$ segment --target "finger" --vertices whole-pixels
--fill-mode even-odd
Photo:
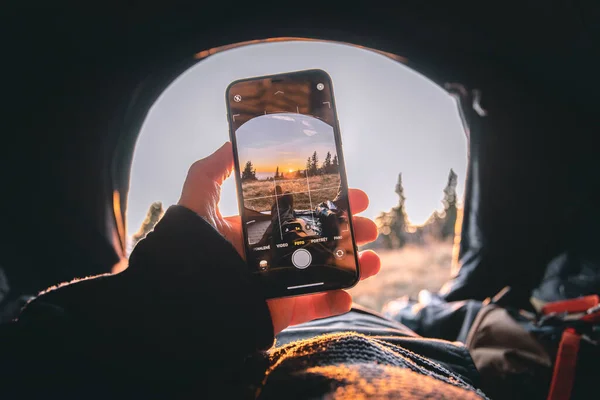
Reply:
[[[241,226],[241,220],[240,216],[231,216],[223,218],[224,223],[219,230],[222,232],[226,239],[230,241],[234,246],[240,255],[245,259],[244,243],[242,231]]]
[[[353,222],[354,234],[356,242],[360,245],[372,242],[376,240],[378,235],[377,225],[371,220],[367,218],[359,216],[353,216]]]
[[[232,216],[228,216],[223,218],[230,223],[235,226],[241,226],[241,217],[238,215],[234,215]]]
[[[294,306],[293,315],[289,325],[294,325],[320,318],[342,314],[350,310],[352,303],[352,298],[348,293],[342,290],[337,290],[313,295],[296,297]]]
[[[359,253],[360,273],[360,279],[363,280],[373,276],[377,274],[380,270],[381,266],[381,262],[378,254],[371,250],[367,250]]]
[[[291,297],[286,298],[279,298],[266,300],[268,305],[271,316],[274,332],[275,336],[284,329],[288,327],[293,317],[293,309],[296,299],[297,298]]]
[[[222,218],[224,219],[226,225],[230,228],[229,229],[231,237],[231,240],[236,240],[243,244],[243,235],[241,225],[241,220],[240,216],[230,216]]]
[[[226,178],[230,175],[233,169],[233,155],[231,142],[227,141],[219,149],[207,157],[197,161],[193,164],[190,170],[194,175],[200,175],[210,179],[220,185],[221,185]]]
[[[218,229],[218,221],[222,219],[218,208],[218,204],[220,200],[221,184],[231,173],[233,166],[233,159],[230,141],[226,142],[219,149],[209,156],[203,159],[196,161],[190,168],[184,183],[178,204],[188,208],[204,218],[212,225]]]
[[[349,201],[352,213],[352,214],[356,214],[362,212],[367,209],[369,203],[369,199],[366,193],[360,189],[356,189],[350,188],[348,191]]]

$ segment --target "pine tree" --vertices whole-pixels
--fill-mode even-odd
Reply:
[[[245,164],[245,168],[242,172],[242,178],[241,176],[242,181],[251,180],[257,180],[256,175],[256,170],[255,170],[251,161],[249,161]]]
[[[382,212],[375,218],[375,222],[378,228],[379,233],[379,237],[384,248],[390,249],[393,248],[392,232],[390,225],[391,220],[390,217],[390,213]]]
[[[275,174],[274,178],[276,179],[280,178],[279,172],[279,168],[277,165]]]
[[[322,169],[325,174],[331,173],[331,153],[328,151],[326,155],[325,159],[322,166]]]
[[[406,198],[404,195],[404,192],[402,180],[402,173],[400,173],[398,177],[398,179],[397,183],[395,187],[395,192],[399,197],[399,207],[403,208]]]
[[[450,168],[447,185],[444,189],[444,197],[442,201],[444,208],[444,216],[441,228],[441,235],[443,239],[449,238],[454,236],[456,220],[457,218],[457,198],[456,187],[458,182],[456,173]]]
[[[406,234],[407,218],[405,210],[405,202],[406,198],[404,195],[404,191],[402,181],[402,175],[400,172],[395,189],[395,192],[399,197],[398,205],[391,210],[392,218],[391,226],[390,226],[395,243],[395,247],[402,247],[406,242]]]
[[[383,212],[378,215],[375,220],[380,235],[378,240],[384,248],[400,248],[406,244],[409,236],[407,229],[408,222],[404,206],[405,202],[404,190],[402,183],[402,174],[399,174],[398,180],[395,188],[395,192],[399,197],[398,205],[394,207],[388,212]]]
[[[131,241],[130,248],[133,249],[138,242],[146,237],[148,233],[152,231],[164,214],[163,206],[161,202],[153,202],[150,206],[143,222],[138,231],[131,237]]]
[[[305,167],[306,175],[311,175],[311,170],[312,172],[311,165],[312,167],[311,157],[308,157],[307,162]]]
[[[338,154],[334,155],[332,163],[332,172],[336,173],[339,172],[339,168],[337,155]]]
[[[317,175],[318,173],[318,158],[317,153],[315,150],[311,158],[311,171],[312,175]]]

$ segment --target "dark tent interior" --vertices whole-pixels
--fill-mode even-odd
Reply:
[[[553,2],[528,1],[516,4],[454,3],[432,6],[411,4],[391,9],[362,10],[323,4],[315,7],[228,5],[169,7],[135,6],[89,11],[8,7],[0,18],[2,35],[3,107],[1,159],[3,226],[0,243],[0,266],[9,285],[4,302],[64,281],[110,271],[125,253],[125,218],[131,161],[138,134],[150,106],[171,82],[199,60],[194,55],[204,50],[251,40],[286,37],[339,41],[384,51],[406,58],[408,66],[457,93],[469,138],[469,160],[460,255],[461,269],[440,295],[447,301],[480,300],[496,295],[503,287],[511,286],[510,306],[527,308],[531,291],[538,286],[550,261],[566,253],[568,268],[577,269],[582,259],[596,266],[596,279],[586,294],[599,293],[600,259],[597,244],[600,214],[597,210],[600,190],[597,136],[600,126],[598,122],[600,7],[595,1]]]

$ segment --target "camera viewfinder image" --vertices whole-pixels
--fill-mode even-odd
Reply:
[[[275,266],[292,265],[283,261],[299,248],[305,248],[310,251],[310,262],[315,264],[342,266],[347,258],[348,268],[355,268],[353,257],[346,256],[353,253],[352,242],[349,234],[347,190],[343,187],[340,176],[340,169],[333,127],[316,117],[293,113],[276,113],[256,116],[237,128],[236,139],[243,199],[243,211],[247,234],[247,246],[253,252],[269,253],[259,257],[262,264],[261,272],[266,270],[266,265]]]

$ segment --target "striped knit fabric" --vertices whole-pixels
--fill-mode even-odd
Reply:
[[[271,351],[270,356],[271,366],[267,371],[262,387],[256,391],[259,399],[297,398],[308,399],[477,399],[487,398],[482,392],[472,387],[459,377],[438,364],[400,347],[377,339],[354,333],[341,333],[320,336],[312,339],[294,342]]]

